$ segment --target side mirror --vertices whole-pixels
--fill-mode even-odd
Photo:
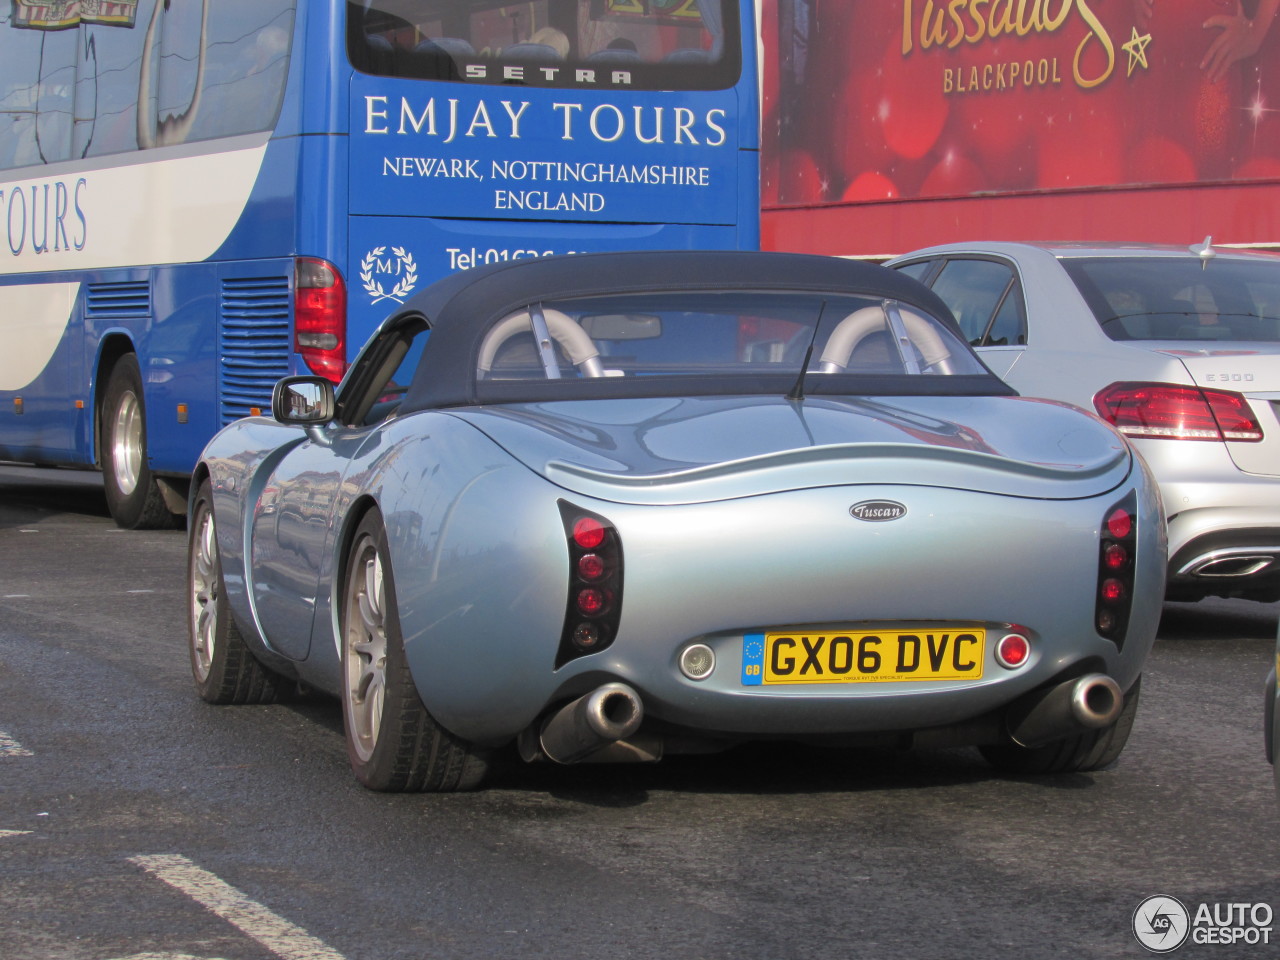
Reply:
[[[272,398],[272,416],[280,423],[304,426],[325,423],[333,419],[335,412],[335,398],[333,384],[323,377],[307,376],[295,376],[281,379],[274,386]]]

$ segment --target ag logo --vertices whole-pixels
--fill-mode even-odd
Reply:
[[[360,263],[360,275],[365,290],[370,296],[372,305],[388,299],[401,304],[417,284],[417,266],[411,254],[403,247],[391,247],[392,256],[386,257],[386,246],[377,246]],[[395,281],[392,287],[388,292],[381,278],[386,278],[388,282]]]
[[[1179,948],[1187,939],[1190,928],[1190,916],[1184,905],[1174,897],[1158,895],[1149,897],[1140,903],[1133,915],[1132,925],[1135,936],[1143,947],[1154,953],[1169,953]]]

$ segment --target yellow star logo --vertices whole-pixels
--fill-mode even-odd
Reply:
[[[1151,34],[1139,35],[1135,26],[1129,41],[1121,46],[1121,49],[1129,54],[1129,59],[1127,71],[1127,76],[1131,76],[1135,66],[1140,64],[1143,69],[1150,69],[1146,56],[1146,48],[1152,39]]]

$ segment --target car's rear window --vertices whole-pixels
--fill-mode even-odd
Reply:
[[[780,375],[798,379],[802,369],[815,379],[833,374],[940,377],[987,373],[968,347],[945,324],[913,306],[868,298],[790,294],[689,293],[683,292],[547,301],[526,306],[497,321],[483,340],[476,363],[480,381],[532,381],[611,378],[707,378]]]
[[[1280,257],[1276,261],[1232,259],[1221,255],[1204,262],[1194,258],[1146,257],[1065,258],[1060,261],[1082,294],[1106,334],[1113,340],[1280,342]]]

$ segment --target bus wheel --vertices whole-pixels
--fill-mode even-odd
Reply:
[[[110,512],[117,525],[126,529],[161,529],[175,526],[177,518],[167,507],[160,489],[149,467],[146,449],[146,427],[141,376],[135,354],[124,354],[113,368],[108,381],[101,410],[101,458],[106,498]]]

